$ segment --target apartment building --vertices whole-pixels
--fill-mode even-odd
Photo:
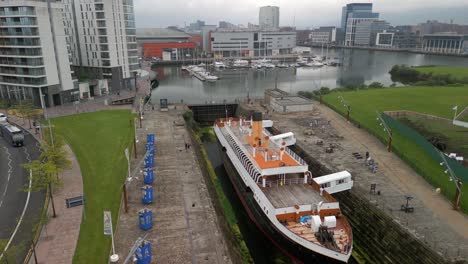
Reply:
[[[32,0],[1,0],[0,5],[0,97],[12,102],[29,98],[38,106],[47,106],[58,105],[76,100],[77,86],[72,79],[72,72],[70,68],[69,54],[67,50],[67,45],[62,16],[62,10],[63,6],[60,2]]]
[[[72,59],[72,67],[80,78],[91,80],[108,79],[110,88],[114,91],[126,86],[139,68],[138,53],[133,3],[133,0],[61,0],[64,4],[64,18],[65,32],[68,36],[70,52]]]

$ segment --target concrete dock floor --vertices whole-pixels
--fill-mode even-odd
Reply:
[[[195,155],[193,149],[185,150],[185,142],[189,143],[190,138],[181,115],[184,111],[179,108],[171,109],[167,112],[153,111],[149,110],[144,114],[143,128],[137,131],[139,141],[138,146],[139,159],[143,156],[146,133],[154,133],[156,137],[156,142],[154,196],[154,203],[146,206],[142,205],[140,188],[144,185],[142,173],[138,173],[138,179],[134,179],[129,185],[128,189],[129,197],[129,212],[125,213],[122,208],[118,224],[116,238],[116,250],[121,259],[125,258],[136,239],[148,234],[147,240],[152,244],[153,256],[153,263],[232,263],[225,241],[218,224],[216,215],[202,174]],[[137,211],[145,207],[153,211],[154,224],[153,228],[146,232],[139,229]]]

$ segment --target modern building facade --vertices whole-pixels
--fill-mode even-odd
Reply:
[[[210,51],[211,47],[210,45],[211,43],[211,32],[216,30],[217,26],[215,25],[207,25],[203,26],[201,31],[202,39],[202,47],[204,51]]]
[[[275,29],[279,28],[279,7],[275,6],[262,6],[264,7],[260,7],[259,16],[259,26],[263,29]]]
[[[310,39],[311,45],[326,45],[331,44],[336,42],[337,31],[336,27],[321,27],[319,28],[311,31],[310,35]]]
[[[138,53],[136,38],[136,32],[134,16],[133,0],[101,0],[97,1],[81,0],[61,0],[64,4],[64,18],[65,32],[69,39],[72,58],[72,66],[79,76],[84,76],[89,79],[108,79],[111,90],[118,90],[124,86],[124,80],[132,78],[139,68]]]
[[[450,34],[429,34],[423,36],[422,47],[423,51],[439,53],[456,54],[468,54],[468,35]]]
[[[164,60],[163,52],[170,53],[169,60],[182,60],[186,57],[192,56],[194,54],[194,50],[199,44],[196,38],[184,32],[175,30],[159,28],[140,28],[136,30],[136,38],[140,56],[145,59],[157,58]]]
[[[58,105],[76,100],[77,87],[73,81],[62,16],[63,5],[59,2],[23,0],[1,0],[0,5],[0,97],[12,101],[27,99],[32,99],[34,104],[38,106],[45,106]]]
[[[344,45],[349,46],[360,46],[369,45],[370,41],[370,37],[372,22],[378,20],[379,14],[372,12],[372,3],[354,3],[346,5],[342,8],[342,12],[341,27],[344,32]]]
[[[296,48],[296,32],[276,31],[222,31],[218,30],[218,31],[211,32],[211,52],[215,54],[215,56],[220,57],[252,56],[266,56],[284,54],[290,54],[295,46]]]
[[[392,32],[380,32],[382,33],[377,33],[376,37],[375,46],[378,47],[387,48],[391,48],[393,47],[394,33]]]

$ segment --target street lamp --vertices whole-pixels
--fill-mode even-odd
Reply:
[[[350,115],[351,107],[349,103],[345,101],[345,100],[342,95],[338,96],[338,100],[339,98],[342,104],[343,103],[344,108],[347,110],[347,120],[349,123],[350,119]]]
[[[442,166],[446,166],[446,171],[445,169],[444,173],[449,173],[450,177],[450,181],[454,182],[456,189],[456,193],[453,202],[453,209],[455,210],[459,210],[459,206],[460,198],[462,192],[461,191],[462,181],[456,175],[453,171],[448,162],[447,163],[446,155],[440,151],[439,152],[439,153],[443,161],[439,164]]]
[[[384,130],[387,134],[389,139],[388,140],[388,144],[387,148],[388,152],[392,152],[392,148],[393,134],[392,128],[389,126],[388,125],[382,117],[382,115],[377,111],[376,110],[377,116],[377,121],[380,121],[380,126],[382,126]]]

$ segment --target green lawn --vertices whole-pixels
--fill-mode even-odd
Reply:
[[[435,75],[442,75],[449,74],[458,79],[467,78],[468,78],[468,67],[462,67],[442,66],[421,66],[419,67],[413,67],[417,70],[421,72],[426,73],[432,72]]]
[[[341,94],[351,107],[351,118],[359,123],[377,137],[385,141],[387,137],[376,119],[376,110],[382,111],[399,110],[410,110],[448,118],[453,118],[453,111],[451,110],[454,105],[466,105],[468,101],[468,86],[463,86],[459,87],[413,87],[391,88],[342,92],[343,93],[333,92],[323,97],[324,101],[342,114],[346,113],[343,105],[338,98]],[[454,196],[455,188],[452,182],[449,181],[447,175],[443,173],[443,168],[428,155],[415,143],[395,131],[393,147],[402,159],[407,161],[415,170],[433,185],[442,189],[442,193],[450,199]],[[460,204],[464,212],[468,213],[468,195],[462,195],[462,199]],[[463,184],[464,193],[468,193],[468,184]]]
[[[53,119],[54,128],[56,133],[62,135],[73,150],[79,161],[84,183],[84,193],[86,198],[85,217],[81,225],[79,240],[74,257],[73,263],[107,263],[111,244],[111,237],[103,235],[103,210],[108,210],[112,212],[114,227],[117,221],[121,196],[121,186],[126,176],[127,164],[124,154],[124,149],[130,144],[134,131],[129,125],[129,120],[133,118],[131,112],[127,110],[116,110],[114,111],[105,111],[68,116]]]

